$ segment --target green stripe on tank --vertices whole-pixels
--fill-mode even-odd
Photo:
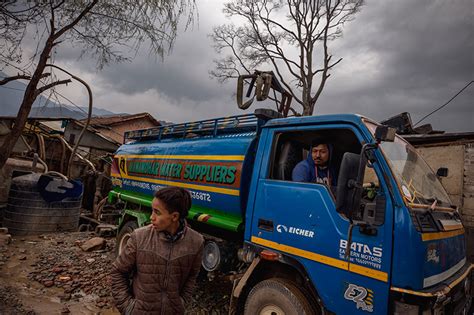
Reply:
[[[221,211],[208,208],[196,205],[192,205],[188,215],[187,219],[193,221],[198,221],[199,216],[205,214],[210,216],[204,224],[208,224],[216,227],[235,232],[241,231],[243,222],[242,217],[224,213]],[[119,188],[114,188],[114,190],[110,191],[108,197],[111,204],[115,198],[134,203],[151,208],[153,196],[145,194],[127,191]]]

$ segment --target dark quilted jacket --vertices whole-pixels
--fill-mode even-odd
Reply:
[[[113,264],[111,273],[112,283],[112,291],[116,306],[122,314],[183,314],[185,308],[184,304],[190,301],[197,275],[200,269],[204,239],[200,234],[186,226],[182,236],[173,242],[166,238],[164,234],[157,231],[150,225],[139,229],[133,232],[124,250]],[[129,276],[133,271],[133,278],[131,288]]]

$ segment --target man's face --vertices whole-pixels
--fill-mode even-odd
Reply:
[[[158,199],[154,198],[152,202],[152,207],[151,222],[154,228],[159,231],[167,231],[171,233],[173,229],[171,228],[175,227],[179,220],[179,213],[175,212],[170,213],[166,208],[164,204]]]
[[[314,161],[317,166],[326,166],[328,162],[329,158],[329,150],[327,144],[319,144],[318,146],[312,147],[312,151],[311,152],[313,161]]]

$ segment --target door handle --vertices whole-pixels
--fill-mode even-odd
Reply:
[[[273,222],[272,220],[268,220],[259,218],[258,221],[258,228],[266,231],[273,232],[274,228]]]

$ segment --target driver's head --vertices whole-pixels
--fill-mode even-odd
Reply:
[[[313,143],[311,149],[311,155],[313,160],[315,164],[316,165],[320,167],[326,167],[328,164],[329,159],[330,155],[330,152],[328,144],[324,143]]]

